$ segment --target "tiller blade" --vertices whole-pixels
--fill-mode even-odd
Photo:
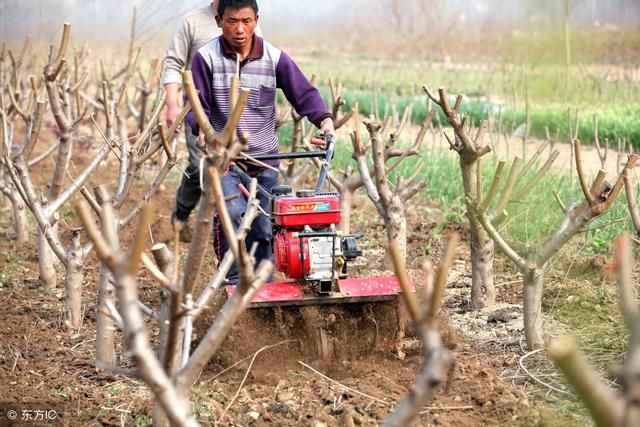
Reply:
[[[252,308],[265,307],[334,304],[385,301],[396,299],[402,291],[398,278],[394,276],[385,277],[359,278],[342,279],[337,281],[339,292],[331,292],[322,294],[313,292],[301,282],[284,282],[266,283],[257,293],[248,307]],[[227,286],[226,290],[229,297],[233,294],[236,286]],[[410,283],[412,292],[416,292],[411,282]]]

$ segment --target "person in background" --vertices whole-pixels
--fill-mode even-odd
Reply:
[[[211,40],[221,35],[221,29],[216,23],[216,18],[219,0],[214,1],[184,16],[173,37],[164,59],[164,66],[162,83],[166,92],[166,121],[169,126],[175,121],[181,110],[179,102],[179,93],[182,83],[182,71],[190,68],[195,53],[198,49]],[[202,152],[197,146],[196,139],[188,125],[185,125],[185,134],[188,151],[188,164],[176,194],[176,202],[171,217],[171,223],[174,228],[177,220],[182,224],[181,240],[190,240],[188,222],[189,216],[199,201],[201,194],[199,179],[199,165]],[[256,34],[261,35],[260,27],[256,27]]]
[[[219,0],[216,21],[223,35],[210,41],[195,52],[191,69],[196,90],[206,115],[217,132],[221,132],[227,122],[229,111],[231,77],[235,75],[238,61],[240,68],[240,87],[251,90],[237,128],[238,135],[248,132],[249,136],[247,154],[252,155],[279,153],[279,141],[275,131],[276,119],[276,88],[281,89],[289,102],[300,115],[305,117],[325,134],[334,134],[333,117],[317,89],[313,87],[293,60],[283,51],[269,43],[254,33],[259,20],[257,0]],[[271,243],[272,235],[271,222],[268,216],[261,214],[256,218],[244,242],[249,250],[257,243],[255,255],[256,265],[263,259],[273,259]],[[240,186],[242,182],[239,174],[231,169],[223,175],[222,186],[227,202],[227,208],[233,223],[237,229],[247,206],[247,201],[241,193]],[[256,179],[261,186],[268,191],[277,183],[279,160],[268,160],[263,163],[235,162],[250,176]],[[219,261],[229,248],[216,216],[214,220],[214,248]],[[187,116],[187,122],[195,135],[199,135],[199,127],[194,115],[191,111]],[[237,283],[238,273],[235,264],[227,276],[228,284]],[[259,199],[264,212],[269,210],[267,198],[260,194]],[[265,163],[272,167],[265,167]]]

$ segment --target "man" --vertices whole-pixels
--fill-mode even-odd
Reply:
[[[169,126],[174,122],[181,109],[178,100],[178,93],[182,83],[182,71],[190,68],[195,52],[210,40],[221,35],[221,30],[215,23],[219,0],[215,0],[211,3],[188,14],[184,17],[172,40],[164,61],[163,85],[166,92],[166,121]],[[176,195],[176,205],[173,211],[171,219],[172,227],[177,220],[183,224],[181,236],[182,240],[189,240],[187,223],[190,214],[196,206],[201,195],[199,180],[199,165],[202,152],[197,146],[196,139],[189,127],[185,126],[186,141],[189,155],[189,162],[182,179]],[[259,26],[255,32],[261,36]]]
[[[240,87],[250,89],[250,95],[237,128],[238,134],[249,132],[248,155],[279,153],[279,143],[275,130],[276,116],[275,107],[277,87],[281,89],[287,99],[299,114],[306,117],[324,133],[334,134],[333,118],[317,89],[313,87],[289,56],[254,33],[259,18],[257,0],[220,0],[216,22],[222,30],[222,36],[212,40],[197,51],[192,61],[192,71],[195,87],[199,93],[199,99],[214,129],[219,132],[227,122],[229,107],[231,78],[236,72],[238,60],[240,65]],[[246,245],[249,249],[257,242],[256,261],[272,258],[270,218],[259,214],[246,238]],[[238,226],[247,204],[239,189],[240,178],[235,172],[227,171],[222,180],[223,191],[228,200],[227,207],[234,225]],[[268,191],[277,183],[277,172],[262,165],[245,163],[240,165]],[[214,219],[214,247],[219,261],[229,247],[218,222]],[[187,120],[195,135],[200,133],[193,113],[189,113]],[[238,272],[234,265],[227,277],[229,283],[236,283]],[[263,210],[268,210],[268,200],[261,196],[260,201]],[[274,167],[278,167],[278,160],[264,162]]]

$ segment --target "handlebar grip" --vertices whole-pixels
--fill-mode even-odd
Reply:
[[[326,145],[325,150],[326,154],[324,159],[325,161],[321,168],[318,180],[315,191],[317,193],[321,193],[324,183],[328,176],[328,171],[330,163],[333,158],[334,154],[334,136],[331,134],[325,134]]]

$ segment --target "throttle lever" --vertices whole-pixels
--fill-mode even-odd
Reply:
[[[323,147],[323,149],[326,145],[326,141],[322,139],[316,138],[311,138],[310,140],[310,144]]]

